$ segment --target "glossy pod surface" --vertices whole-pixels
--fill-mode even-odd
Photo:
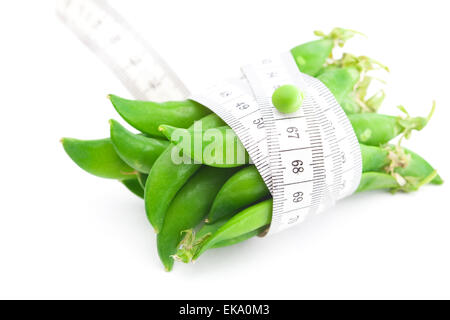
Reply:
[[[222,168],[227,168],[241,166],[249,162],[249,156],[245,148],[237,136],[231,128],[227,126],[223,126],[215,128],[203,128],[203,131],[194,131],[186,129],[177,128],[166,125],[161,125],[160,129],[169,140],[182,149],[183,154],[190,158],[197,163],[201,163],[210,166]],[[195,150],[195,144],[201,144],[200,150]]]
[[[270,195],[270,193],[255,166],[249,166],[235,173],[223,186],[219,192],[208,215],[207,219],[208,223],[214,223],[222,218],[231,216],[240,210]],[[385,172],[391,161],[388,156],[390,152],[385,148],[377,147],[360,144],[363,166],[363,177],[366,177],[361,182],[362,188],[358,191],[365,191],[375,187],[383,189],[390,189],[395,187],[399,187],[398,182],[390,175]],[[398,168],[394,170],[403,176],[409,176],[422,180],[429,176],[435,169],[418,155],[410,151],[405,151],[412,156],[407,168]],[[441,184],[443,181],[438,175],[430,182],[436,184]],[[371,175],[364,175],[367,171]],[[383,175],[375,175],[376,172]]]
[[[125,163],[117,154],[110,139],[88,140],[82,140],[70,138],[63,138],[61,141],[66,152],[69,156],[79,167],[88,172],[99,177],[119,180],[128,179],[135,176],[136,171]]]
[[[203,252],[221,242],[239,237],[248,233],[259,229],[269,224],[272,216],[272,198],[254,205],[242,211],[233,217],[209,237],[200,245],[192,260],[196,260]]]
[[[148,176],[145,188],[145,206],[148,219],[158,234],[163,225],[165,214],[172,200],[180,189],[196,171],[200,168],[201,164],[185,163],[177,164],[173,162],[172,153],[180,153],[180,150],[174,145],[170,145],[155,162]],[[201,119],[203,128],[209,128],[223,126],[224,122],[215,114],[211,114]]]
[[[398,117],[379,114],[356,114],[352,115],[349,115],[349,119],[352,125],[356,135],[359,141],[367,145],[378,146],[389,142],[403,132],[403,128],[398,123]]]
[[[212,112],[198,103],[191,100],[177,101],[172,101],[159,103],[148,101],[127,100],[114,95],[108,95],[111,101],[117,111],[122,117],[126,121],[137,130],[155,137],[163,137],[162,133],[157,128],[162,124],[166,124],[182,128],[186,128],[192,125],[194,121],[199,119]]]
[[[334,47],[334,41],[330,39],[322,39],[320,40],[312,41],[298,46],[292,49],[291,53],[300,71],[307,74],[312,76],[316,76],[322,69],[327,60],[330,56]]]
[[[334,96],[338,102],[347,114],[355,113],[359,111],[359,107],[356,104],[352,103],[353,99],[353,89],[356,84],[360,79],[360,75],[359,71],[355,68],[334,68],[325,71],[317,77],[331,92]]]
[[[390,161],[388,157],[388,151],[382,148],[373,146],[369,146],[362,144],[360,144],[361,153],[362,157],[362,162],[363,172],[378,171],[383,171],[386,166],[389,165]]]
[[[395,178],[388,174],[379,172],[368,172],[363,174],[358,188],[356,193],[373,190],[386,189],[395,189],[399,186]]]
[[[272,213],[272,198],[248,207],[228,220],[224,219],[220,220],[213,224],[203,226],[196,236],[197,240],[191,242],[195,243],[189,251],[181,247],[177,254],[180,260],[187,262],[196,260],[203,253],[209,249],[232,245],[248,239],[260,233],[266,227],[270,224]],[[368,172],[363,174],[360,184],[356,192],[360,192],[383,189],[397,189],[399,186],[395,178],[388,174],[377,172]]]
[[[219,248],[233,245],[244,241],[258,235],[262,232],[265,227],[261,227],[263,228],[256,229],[247,233],[245,233],[236,237],[217,242],[210,247],[212,248]],[[215,232],[229,220],[226,219],[221,219],[216,222],[211,224],[204,224],[196,234],[196,237],[199,239]]]
[[[165,140],[146,137],[138,134],[134,134],[126,129],[121,124],[114,120],[110,120],[110,130],[111,140],[117,153],[121,158],[125,162],[131,167],[142,173],[148,173],[156,160],[160,155],[168,146],[169,142]]]
[[[409,150],[405,149],[405,153],[411,157],[408,165],[404,168],[399,167],[394,170],[404,177],[411,177],[416,178],[420,180],[424,179],[434,172],[435,170],[428,162],[419,155]],[[442,178],[437,174],[430,182],[437,185],[443,184]]]
[[[328,35],[320,31],[316,31],[315,34],[323,39],[308,42],[297,46],[290,51],[300,71],[312,76],[317,76],[323,69],[326,64],[328,59],[332,57],[332,51],[336,45],[343,47],[346,41],[350,39],[358,33],[357,31],[340,28],[334,28]]]
[[[235,173],[221,188],[215,199],[207,218],[207,223],[213,223],[223,218],[236,213],[241,209],[271,195],[268,189],[255,166],[248,166]]]
[[[161,231],[157,234],[157,243],[159,256],[167,271],[171,271],[174,261],[172,255],[176,253],[178,244],[181,240],[182,236],[182,231],[195,227],[205,216],[208,212],[215,197],[221,186],[233,173],[236,169],[224,169],[209,167],[202,167],[179,191],[168,208]]]

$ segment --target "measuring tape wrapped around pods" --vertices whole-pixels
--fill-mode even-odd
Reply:
[[[321,212],[355,191],[361,179],[362,161],[358,142],[348,119],[332,94],[320,81],[299,71],[290,52],[242,67],[242,77],[219,83],[190,97],[209,108],[224,120],[235,132],[245,147],[273,196],[273,214],[269,233],[274,233],[302,222],[307,215]],[[82,41],[104,61],[137,99],[162,101],[187,98],[189,91],[155,51],[133,31],[117,13],[102,0],[59,0],[57,10],[58,15],[78,36]],[[277,88],[287,84],[297,86],[305,95],[301,108],[293,113],[285,114],[278,111],[272,104],[272,95]]]
[[[302,222],[307,215],[320,212],[332,206],[336,201],[352,194],[358,187],[362,172],[362,163],[359,145],[349,120],[328,88],[318,80],[299,71],[292,55],[288,53],[262,60],[258,63],[242,67],[243,77],[213,85],[202,93],[191,95],[192,99],[206,106],[222,118],[235,132],[243,144],[273,196],[273,210],[272,221],[269,233],[274,233]],[[272,95],[277,88],[287,84],[296,85],[305,95],[303,103],[298,111],[288,114],[279,112],[272,103]]]

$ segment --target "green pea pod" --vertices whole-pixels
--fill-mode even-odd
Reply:
[[[130,191],[137,196],[143,199],[144,197],[144,189],[141,185],[137,178],[133,178],[129,179],[121,180],[121,183]]]
[[[389,72],[389,68],[377,61],[366,56],[356,56],[348,53],[344,53],[341,59],[329,61],[324,70],[327,70],[352,67],[356,68],[360,75],[360,77],[354,87],[351,94],[349,94],[349,98],[344,101],[339,101],[345,110],[353,110],[353,113],[360,112],[376,112],[384,100],[385,96],[383,89],[379,91],[370,97],[367,97],[368,89],[375,78],[376,79],[382,82],[385,82],[369,75],[370,71],[375,70],[383,70]]]
[[[212,248],[229,245],[248,239],[246,235],[250,236],[252,232],[258,231],[257,235],[268,226],[271,220],[272,208],[272,200],[270,199],[247,208],[226,221],[229,218],[225,218],[210,225],[204,225],[196,235],[191,231],[186,232],[187,236],[181,243],[181,246],[176,255],[177,260],[187,263],[187,262],[194,261],[205,251]],[[363,172],[359,186],[356,192],[360,192],[383,189],[393,190],[391,191],[402,190],[407,192],[417,190],[408,186],[402,187],[392,175],[380,172]],[[430,177],[434,177],[433,172],[429,177],[425,178],[421,183],[427,183]]]
[[[269,191],[255,166],[250,166],[240,170],[231,177],[222,187],[215,199],[207,218],[207,223],[214,223],[222,218],[231,216],[240,210],[270,195]],[[384,171],[384,168],[389,164],[388,151],[379,147],[367,146],[360,144],[362,158],[363,172],[374,171]]]
[[[179,244],[179,248],[173,258],[175,261],[179,261],[184,263],[188,263],[192,261],[192,255],[194,252],[194,248],[198,248],[198,247],[206,238],[210,236],[217,231],[220,227],[224,225],[229,220],[223,219],[213,224],[206,224],[202,226],[198,232],[193,232],[192,229],[183,232],[185,235],[182,242]],[[216,248],[220,248],[233,245],[244,241],[256,236],[264,231],[265,227],[248,232],[236,237],[221,241],[218,242],[212,245],[210,249]]]
[[[404,178],[411,177],[417,179],[418,182],[422,181],[431,175],[435,170],[428,162],[419,155],[410,150],[404,149],[406,154],[410,156],[407,166],[403,168],[399,167],[395,168],[395,172],[399,174]],[[439,185],[443,184],[443,180],[440,176],[436,174],[436,176],[432,179],[430,183],[434,184]]]
[[[307,74],[312,76],[316,76],[321,70],[325,64],[327,60],[331,55],[334,47],[334,41],[330,39],[322,39],[320,40],[312,41],[298,46],[292,49],[291,48],[291,53],[300,71]]]
[[[254,230],[236,237],[218,242],[211,247],[211,249],[220,248],[221,248],[237,244],[243,242],[260,234],[264,231],[265,227],[262,227],[262,228]]]
[[[315,34],[322,37],[322,39],[305,43],[298,46],[292,49],[291,52],[300,71],[312,76],[316,76],[322,69],[326,63],[328,58],[332,57],[332,51],[336,44],[342,47],[346,41],[358,33],[352,30],[338,28],[334,28],[331,33],[327,35],[317,30]]]
[[[233,245],[244,241],[258,235],[262,233],[266,227],[266,226],[249,232],[233,238],[221,241],[213,245],[211,248],[220,248]],[[227,218],[216,221],[215,223],[205,224],[194,234],[197,239],[201,239],[210,235],[215,232],[229,220]],[[183,247],[177,251],[177,255],[183,252]]]
[[[157,128],[162,124],[168,124],[176,127],[185,128],[190,126],[197,120],[212,112],[210,110],[196,102],[191,100],[162,102],[161,103],[146,101],[127,100],[114,95],[109,95],[109,98],[117,111],[122,117],[126,121],[133,127],[142,132],[155,137],[163,137],[162,133]]]
[[[223,225],[228,222],[228,218],[219,220],[214,223],[210,224],[203,224],[197,232],[192,229],[185,230],[181,233],[183,233],[183,240],[177,245],[178,249],[175,255],[172,256],[175,261],[179,261],[184,263],[188,263],[192,261],[192,256],[194,252],[194,248],[198,248],[199,244],[203,242],[205,238],[210,236],[218,230]],[[238,237],[220,242],[211,247],[214,248],[218,248],[223,247],[237,243],[248,239],[258,234],[259,230],[257,230]]]
[[[362,174],[362,177],[356,193],[373,190],[386,189],[395,189],[399,187],[397,180],[392,176],[388,174],[379,172],[367,172]]]
[[[179,155],[180,151],[177,146],[171,144],[160,156],[155,162],[149,174],[145,187],[145,206],[148,219],[154,228],[156,233],[160,231],[163,225],[165,214],[171,202],[179,190],[194,173],[200,168],[201,164],[186,163],[182,162],[178,164],[173,161],[174,156]],[[210,114],[200,120],[204,129],[223,126],[224,122],[216,114]]]
[[[346,95],[348,96],[343,97],[339,103],[342,108],[347,115],[361,113],[361,108],[359,104],[357,103],[353,93],[350,93]]]
[[[182,237],[182,231],[195,227],[204,217],[208,212],[214,199],[222,184],[234,173],[235,169],[224,169],[209,167],[203,167],[182,187],[173,200],[168,209],[165,217],[163,226],[157,237],[157,244],[159,256],[167,271],[172,269],[174,261],[172,257],[177,251],[177,247]]]
[[[196,131],[178,128],[166,125],[161,125],[160,129],[170,141],[182,149],[183,154],[184,154],[192,159],[196,162],[215,167],[225,168],[241,166],[249,162],[249,155],[237,136],[231,128],[227,126],[215,128],[202,128],[202,131]],[[196,150],[196,145],[199,145],[199,150]]]
[[[203,241],[197,244],[192,261],[195,261],[202,253],[220,243],[227,240],[234,239],[259,229],[269,224],[270,224],[272,215],[272,199],[269,199],[254,205],[242,211],[233,217],[209,237],[205,237]]]
[[[258,171],[255,166],[248,166],[235,173],[231,178],[226,181],[215,198],[207,218],[207,223],[214,223],[224,217],[227,217],[236,213],[240,210],[270,195],[269,191]]]
[[[379,171],[383,171],[385,167],[389,165],[390,161],[388,157],[388,151],[383,148],[373,146],[369,146],[362,144],[360,144],[361,153],[362,157],[362,162],[363,172]]]
[[[350,114],[348,117],[352,125],[359,142],[368,145],[377,146],[385,144],[396,137],[408,130],[421,130],[425,125],[428,119],[420,117],[404,119],[400,117],[371,113],[362,113],[360,114]]]
[[[205,130],[199,133],[201,145],[201,152],[195,152],[194,139],[195,133],[185,129],[180,129],[164,125],[161,125],[160,128],[171,142],[181,146],[184,153],[196,162],[215,167],[234,167],[244,164],[235,156],[239,153],[235,150],[245,150],[241,144],[238,148],[236,142],[240,143],[239,139],[230,127],[226,126]],[[387,151],[373,146],[361,145],[361,149],[363,158],[363,167],[364,171],[378,171],[386,166],[389,162]],[[375,119],[391,119],[391,116],[376,115]],[[208,148],[215,151],[212,156],[205,156],[209,152],[205,152]],[[210,146],[219,141],[219,147],[214,149]],[[249,158],[245,151],[245,159],[247,163]],[[207,135],[208,132],[214,132],[215,134]],[[209,140],[209,137],[214,137],[214,140]],[[228,148],[228,146],[234,146],[234,149]],[[229,152],[231,152],[231,156],[227,156]],[[228,160],[229,157],[232,161]]]
[[[125,163],[117,154],[112,144],[110,139],[90,140],[81,140],[70,138],[63,138],[61,141],[66,152],[73,161],[81,168],[91,174],[104,178],[123,180],[135,176],[136,171]]]
[[[134,134],[126,129],[121,124],[114,120],[110,120],[110,133],[112,142],[118,155],[131,167],[140,172],[147,173],[149,172],[152,166],[161,153],[168,147],[169,143],[168,141],[146,137],[142,135]]]
[[[356,68],[352,67],[347,67],[345,68],[334,68],[328,69],[317,77],[332,93],[345,112],[349,114],[355,113],[360,111],[360,107],[356,103],[354,100],[354,96],[353,89],[358,82],[360,78],[360,72]]]

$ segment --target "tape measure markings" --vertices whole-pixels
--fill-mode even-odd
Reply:
[[[300,73],[290,52],[277,57],[273,57],[242,68],[242,75],[212,86],[200,94],[193,95],[192,99],[210,108],[232,128],[243,144],[273,196],[273,217],[269,233],[273,233],[300,222],[309,214],[320,212],[354,191],[359,183],[361,172],[361,156],[358,144],[350,122],[330,91],[317,79]],[[188,90],[155,51],[132,30],[119,15],[102,0],[59,0],[58,16],[77,34],[79,38],[107,64],[137,99],[158,101],[188,98]],[[283,84],[294,84],[306,92],[302,107],[296,113],[288,115],[279,113],[272,105],[271,98],[273,91]]]
[[[153,49],[140,37],[130,27],[104,0],[59,0],[57,4],[57,14],[61,19],[77,36],[87,46],[107,64],[135,98],[143,100],[153,100],[158,101],[184,99],[190,94],[187,89],[176,75]]]

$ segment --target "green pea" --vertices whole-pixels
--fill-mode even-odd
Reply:
[[[130,178],[132,179],[127,179],[121,180],[121,183],[130,191],[137,196],[143,199],[144,197],[144,189],[141,185],[137,178]]]
[[[182,237],[182,231],[195,227],[204,217],[208,212],[214,199],[222,184],[234,173],[235,169],[222,169],[210,167],[203,167],[182,187],[173,200],[166,213],[163,226],[157,237],[157,244],[159,256],[168,272],[172,269],[174,261],[172,257],[177,251],[177,247]]]
[[[224,217],[230,216],[236,213],[240,210],[270,195],[269,191],[258,171],[255,166],[248,166],[235,173],[231,178],[226,181],[215,198],[207,218],[207,223],[214,223]]]
[[[131,167],[140,172],[148,173],[156,160],[164,150],[168,147],[169,143],[168,141],[146,137],[142,135],[133,134],[122,126],[121,124],[114,120],[110,120],[110,128],[111,140],[118,155]]]
[[[160,103],[148,101],[137,101],[124,99],[114,95],[108,95],[109,98],[117,111],[122,117],[126,121],[132,126],[138,130],[151,136],[158,137],[163,137],[162,133],[157,128],[162,124],[166,124],[182,128],[186,128],[190,126],[197,120],[211,113],[210,110],[196,102],[191,100],[164,102]]]
[[[304,93],[300,89],[293,85],[283,85],[275,90],[272,96],[272,101],[273,105],[277,108],[277,110],[283,113],[287,114],[296,112],[302,104],[304,99]]]
[[[90,140],[81,140],[70,138],[63,138],[61,141],[66,152],[73,161],[81,168],[91,174],[104,178],[117,179],[119,180],[128,179],[135,176],[136,171],[125,163],[117,154],[112,144],[110,139]]]
[[[200,164],[181,163],[179,164],[174,163],[172,158],[173,154],[181,152],[176,145],[171,144],[160,156],[155,162],[149,174],[145,187],[145,207],[148,219],[154,228],[156,233],[160,231],[163,225],[165,214],[171,202],[176,194],[191,176],[200,168]],[[224,122],[216,114],[211,114],[198,121],[202,121],[202,127],[206,129],[214,127],[223,126]]]
[[[196,163],[200,163],[211,166],[225,168],[241,166],[249,162],[249,156],[245,148],[237,136],[231,128],[227,126],[212,128],[202,128],[203,131],[197,131],[178,128],[166,125],[161,125],[160,129],[172,143],[180,147],[184,155],[188,156]],[[201,146],[197,151],[195,145]]]

